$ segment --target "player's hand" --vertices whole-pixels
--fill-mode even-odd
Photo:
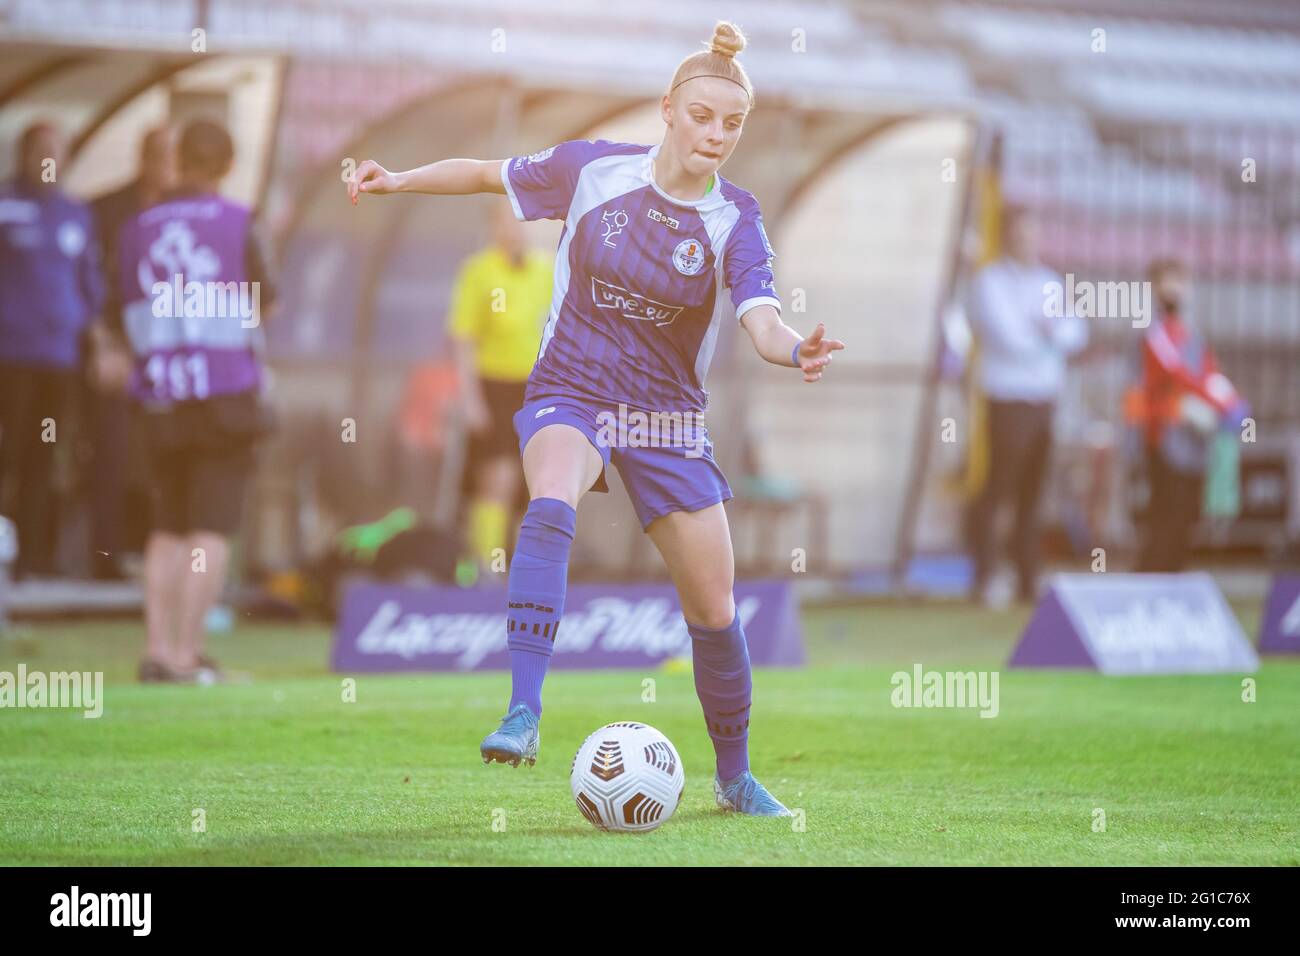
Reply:
[[[393,193],[398,191],[397,177],[375,161],[367,159],[360,164],[348,184],[349,196],[352,203],[356,205],[360,193],[381,195]]]
[[[845,348],[845,343],[839,340],[824,338],[825,330],[824,323],[819,323],[814,331],[801,344],[797,355],[805,382],[815,382],[821,378],[824,369],[831,361],[833,352]]]

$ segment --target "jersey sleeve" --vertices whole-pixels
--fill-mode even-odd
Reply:
[[[261,231],[251,223],[245,239],[245,265],[249,281],[258,283],[261,307],[264,311],[274,305],[278,292],[278,287],[273,277],[265,251],[266,247],[262,239]]]
[[[774,286],[773,260],[775,256],[766,234],[760,213],[755,209],[751,215],[745,216],[738,222],[727,244],[724,260],[725,281],[730,290],[738,321],[746,312],[758,305],[770,305],[780,311],[781,305]]]
[[[79,260],[79,280],[87,311],[86,323],[96,319],[105,305],[107,298],[107,288],[102,271],[103,265],[100,254],[100,248],[96,236],[94,220],[88,206],[82,206],[79,210],[79,216],[86,240]]]
[[[601,143],[581,140],[565,142],[533,154],[505,159],[501,168],[502,181],[516,218],[522,221],[566,218],[575,192],[579,174],[583,166],[599,155]]]

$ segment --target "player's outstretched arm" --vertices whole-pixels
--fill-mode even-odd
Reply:
[[[391,172],[373,160],[365,160],[358,166],[355,174],[347,184],[351,201],[355,206],[361,193],[379,195],[403,192],[439,195],[463,195],[481,193],[506,193],[501,178],[502,162],[455,158],[443,160],[402,172]]]
[[[798,367],[803,371],[805,383],[819,380],[826,365],[831,361],[832,353],[845,347],[842,341],[825,338],[825,324],[819,323],[813,333],[805,339],[783,323],[776,308],[770,305],[757,305],[741,316],[741,323],[749,334],[759,355],[770,363],[790,367]]]

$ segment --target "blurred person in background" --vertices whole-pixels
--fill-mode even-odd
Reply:
[[[507,201],[494,206],[491,218],[492,245],[465,261],[456,279],[452,297],[449,329],[455,353],[465,421],[470,434],[465,465],[465,483],[471,496],[468,518],[468,541],[481,569],[492,570],[494,550],[507,550],[509,533],[527,502],[512,417],[524,403],[525,386],[536,356],[551,302],[553,258],[526,247],[522,223],[516,220]]]
[[[16,526],[19,550],[14,577],[53,574],[56,534],[53,481],[54,449],[77,389],[77,370],[81,364],[82,334],[104,304],[104,289],[89,207],[65,194],[57,183],[64,173],[62,140],[52,123],[38,122],[26,127],[17,144],[16,177],[0,187],[0,514],[11,516]]]
[[[970,320],[979,348],[979,386],[986,401],[989,463],[985,484],[972,505],[969,527],[974,566],[972,599],[995,606],[1005,601],[995,588],[994,578],[1000,550],[997,535],[999,513],[1008,501],[1014,506],[1013,554],[1017,577],[1017,598],[1022,601],[1034,601],[1037,591],[1040,498],[1050,459],[1055,406],[1064,384],[1067,358],[1083,349],[1089,337],[1086,322],[1067,308],[1064,315],[1052,316],[1045,286],[1061,283],[1061,276],[1041,263],[1038,256],[1038,225],[1023,207],[1007,206],[1002,221],[1003,257],[982,269],[973,283]]]
[[[194,120],[185,127],[179,142],[179,185],[160,202],[127,220],[117,238],[117,272],[124,324],[136,360],[131,394],[138,401],[149,458],[153,511],[144,564],[147,647],[140,668],[141,681],[195,680],[206,682],[223,678],[219,665],[204,653],[205,619],[222,592],[227,577],[231,536],[239,529],[243,499],[254,469],[256,442],[267,430],[261,393],[265,375],[260,357],[261,316],[214,314],[202,306],[197,317],[165,289],[166,285],[200,283],[208,290],[239,283],[242,309],[259,301],[263,316],[275,298],[261,246],[253,235],[251,210],[218,194],[219,185],[234,165],[233,143],[224,126],[207,120]]]
[[[1217,357],[1201,336],[1184,318],[1189,273],[1182,262],[1172,259],[1155,260],[1148,269],[1157,314],[1145,331],[1141,347],[1141,384],[1129,397],[1129,419],[1141,425],[1149,489],[1149,505],[1138,570],[1154,572],[1179,572],[1186,567],[1191,535],[1201,515],[1205,475],[1210,462],[1213,435],[1223,428],[1237,428],[1249,413],[1248,405],[1218,368]]]
[[[108,300],[103,312],[104,320],[91,325],[89,353],[85,378],[86,400],[83,404],[91,447],[90,464],[91,560],[92,576],[103,580],[123,577],[119,556],[130,536],[126,530],[128,490],[139,446],[137,430],[133,428],[129,388],[133,359],[121,325],[121,308],[113,268],[106,268]],[[123,224],[141,211],[159,202],[176,185],[175,136],[169,128],[161,127],[149,131],[141,140],[137,175],[126,185],[91,202],[103,263],[117,263],[116,240]]]

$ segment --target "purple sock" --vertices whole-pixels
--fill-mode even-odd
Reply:
[[[715,750],[718,777],[726,782],[749,768],[747,742],[752,690],[750,663],[745,637],[738,613],[729,627],[717,630],[702,628],[687,622],[692,641],[695,686],[702,706],[709,734]]]
[[[507,643],[512,669],[512,694],[508,711],[522,701],[540,718],[541,712],[541,690],[557,634],[566,594],[568,558],[576,527],[576,511],[565,502],[551,498],[538,498],[531,501],[521,524],[517,545],[510,567],[508,582]]]

